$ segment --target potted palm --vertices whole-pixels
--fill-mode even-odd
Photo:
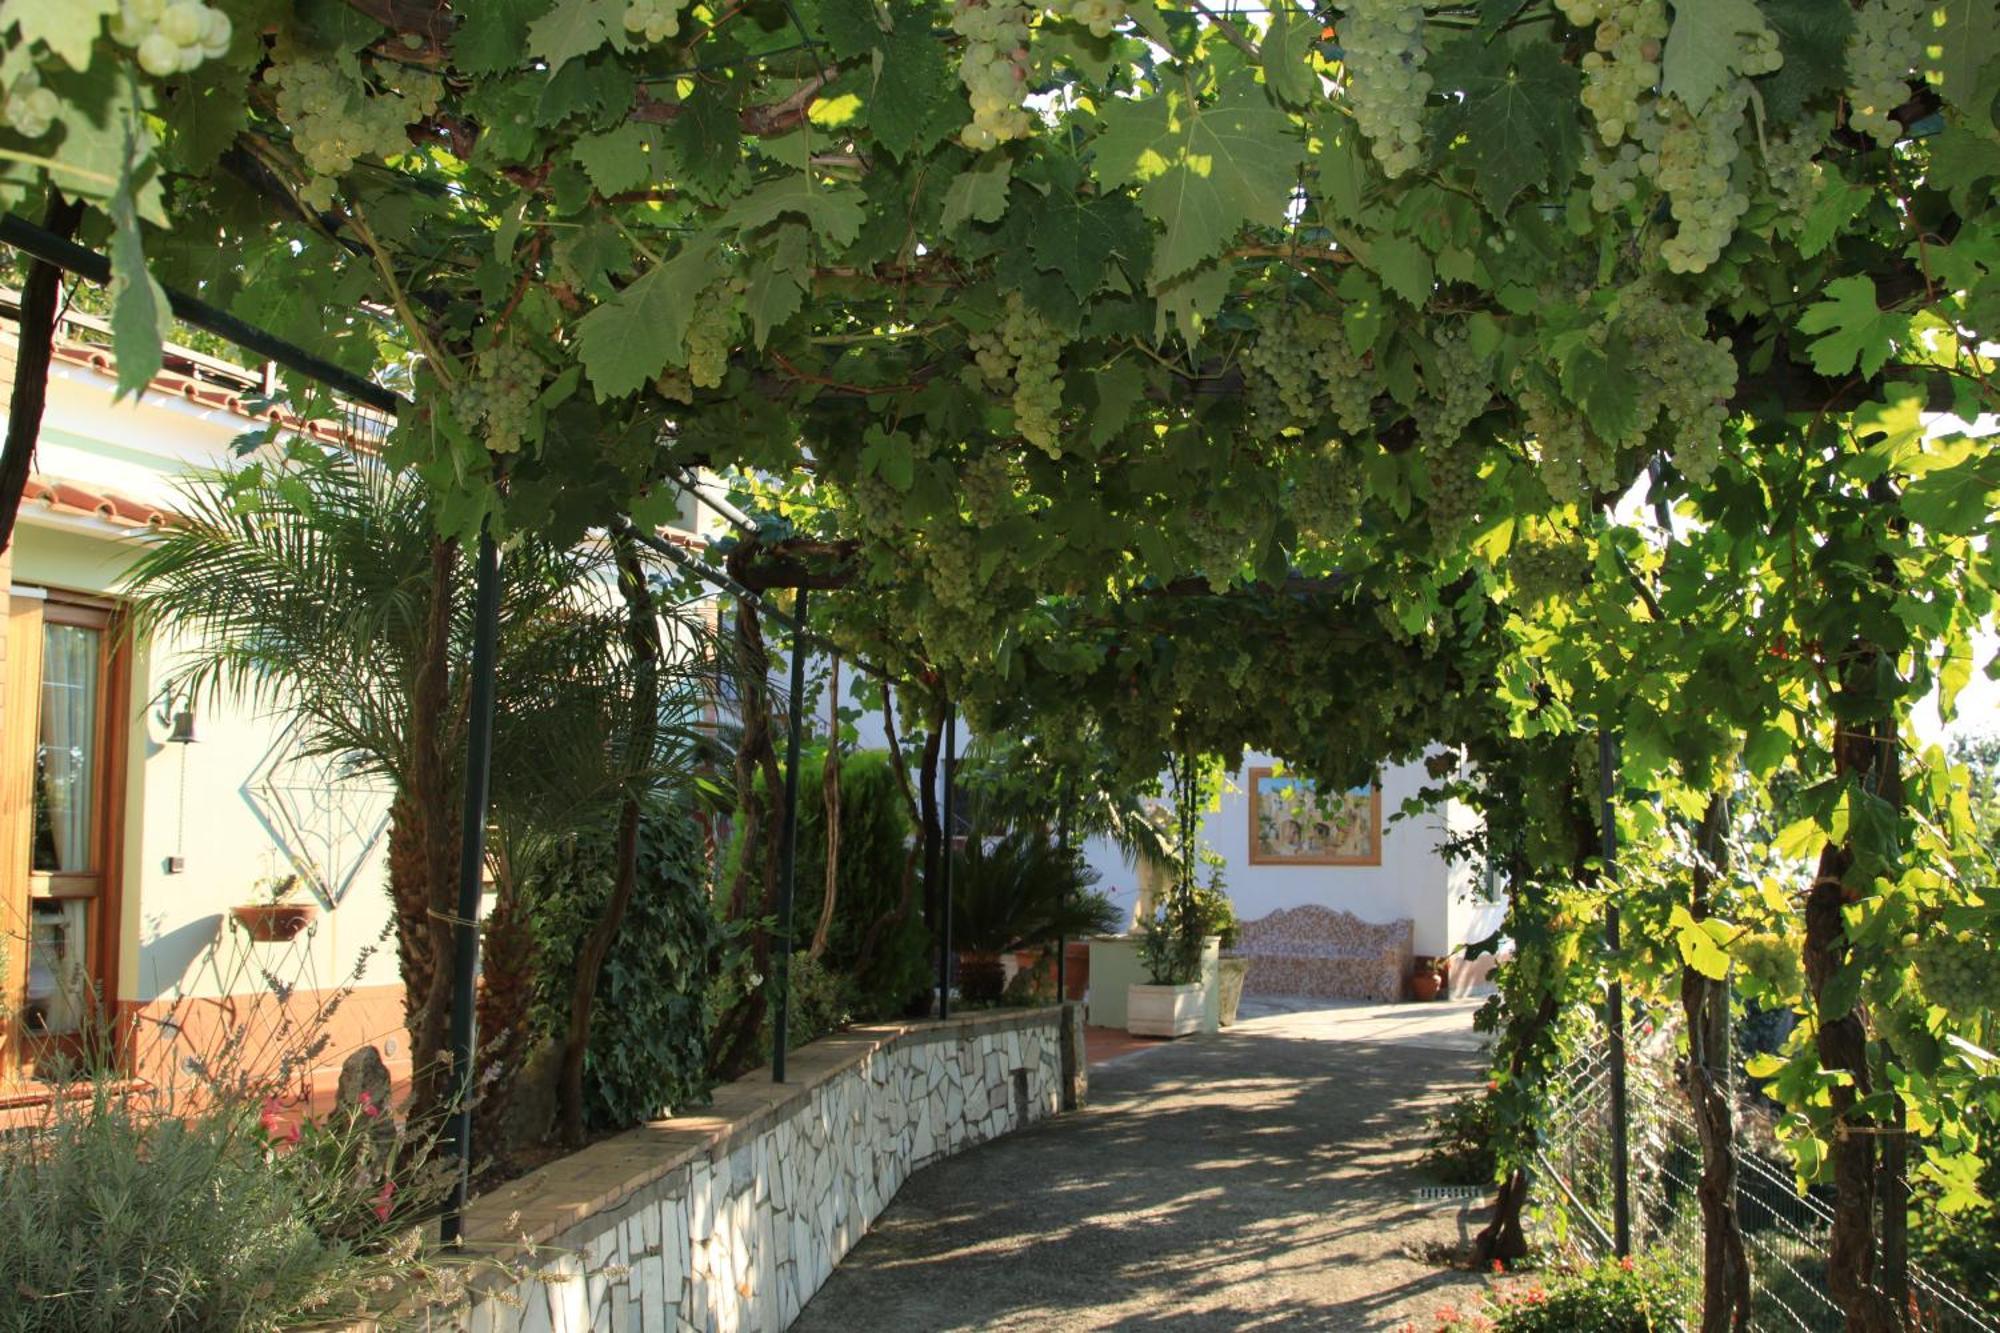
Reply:
[[[1023,827],[992,838],[975,830],[953,854],[952,903],[952,943],[956,951],[960,998],[970,1002],[996,1002],[1004,993],[1004,954],[1043,945],[1062,937],[1100,933],[1116,926],[1117,911],[1108,899],[1091,888],[1098,876],[1085,862],[1064,852],[1040,830]]]

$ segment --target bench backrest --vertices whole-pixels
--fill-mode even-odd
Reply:
[[[1231,952],[1245,956],[1261,953],[1310,954],[1328,950],[1344,953],[1385,954],[1410,948],[1414,934],[1414,922],[1407,918],[1380,924],[1366,922],[1349,912],[1312,904],[1275,911],[1261,918],[1241,923],[1239,939]]]

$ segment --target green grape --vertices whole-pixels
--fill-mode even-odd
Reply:
[[[2000,1014],[2000,954],[1990,943],[1974,934],[1949,932],[1941,929],[1925,935],[1914,948],[1914,959],[1924,996],[1959,1022],[1982,1022]]]
[[[408,127],[435,109],[443,92],[442,80],[430,74],[401,67],[394,68],[399,90],[376,92],[328,57],[303,56],[293,59],[275,58],[262,77],[275,88],[278,114],[291,129],[293,146],[314,178],[304,193],[308,203],[324,208],[331,200],[331,179],[345,173],[363,156],[392,157],[409,150]]]
[[[1571,0],[1562,6],[1567,17],[1580,26],[1595,23],[1592,51],[1585,53],[1579,63],[1585,79],[1580,99],[1592,115],[1602,144],[1615,148],[1635,126],[1641,117],[1641,99],[1648,96],[1660,81],[1660,60],[1670,25],[1665,0]]]
[[[1492,401],[1491,359],[1476,352],[1464,327],[1452,327],[1438,334],[1433,343],[1434,359],[1427,371],[1424,400],[1419,403],[1414,414],[1420,438],[1426,444],[1454,444],[1469,424],[1483,414]]]
[[[1616,481],[1616,452],[1587,428],[1579,412],[1537,388],[1526,385],[1517,396],[1523,415],[1523,424],[1533,444],[1540,479],[1553,500],[1565,504],[1584,504],[1595,490],[1607,488]]]
[[[1372,365],[1366,355],[1353,350],[1337,320],[1328,317],[1324,335],[1314,340],[1314,366],[1340,428],[1351,436],[1359,438],[1371,433],[1373,425],[1373,406],[1377,387]]]
[[[1273,309],[1259,307],[1260,329],[1257,337],[1249,346],[1246,359],[1267,381],[1276,396],[1276,411],[1271,414],[1284,423],[1299,423],[1315,417],[1320,396],[1314,359],[1315,332],[1309,332],[1310,325],[1327,321],[1295,307],[1280,305]]]
[[[739,330],[735,294],[729,281],[714,283],[696,297],[686,336],[689,378],[694,387],[718,388],[725,378],[731,351]]]
[[[1636,143],[1626,142],[1613,151],[1598,147],[1583,154],[1583,170],[1591,182],[1591,204],[1596,211],[1606,213],[1614,212],[1637,199],[1641,172],[1641,151]]]
[[[968,332],[966,340],[978,378],[989,390],[1011,390],[1011,404],[1021,436],[1054,459],[1062,455],[1060,410],[1064,384],[1060,376],[1060,359],[1063,343],[1057,332],[1026,304],[1018,292],[1008,292],[1003,322],[991,330]]]
[[[118,11],[111,20],[112,39],[135,50],[141,69],[159,79],[192,71],[206,61],[220,58],[228,52],[234,28],[226,13],[196,0],[121,0]]]
[[[1506,572],[1514,588],[1526,604],[1534,605],[1571,598],[1582,588],[1589,566],[1588,555],[1581,542],[1567,537],[1558,536],[1517,540],[1506,556]]]
[[[679,34],[681,5],[674,0],[631,0],[623,14],[623,26],[630,33],[641,35],[649,42],[656,43]]]
[[[990,449],[976,455],[960,469],[959,480],[967,511],[976,525],[987,528],[999,522],[1013,511],[1016,492],[1013,464],[1008,455],[997,449]]]
[[[1246,382],[1252,394],[1252,414],[1287,425],[1305,425],[1317,419],[1323,405],[1330,405],[1343,431],[1361,436],[1371,428],[1375,382],[1365,357],[1350,348],[1339,320],[1334,314],[1294,304],[1273,302],[1257,308],[1258,332],[1246,349]]]
[[[1632,293],[1621,304],[1621,327],[1631,340],[1634,362],[1640,372],[1635,381],[1639,425],[1632,442],[1663,420],[1669,433],[1668,444],[1677,467],[1696,486],[1705,485],[1722,460],[1722,439],[1737,381],[1737,367],[1728,338],[1707,339],[1704,313],[1698,308],[1669,301],[1648,290]]]
[[[1302,533],[1331,546],[1351,537],[1359,522],[1363,493],[1363,476],[1352,452],[1337,441],[1330,441],[1303,458],[1296,474],[1291,511]]]
[[[654,387],[663,398],[684,404],[692,404],[694,400],[694,385],[685,368],[668,367],[655,379]]]
[[[37,71],[30,66],[6,89],[4,114],[8,125],[24,138],[36,139],[50,131],[60,110],[60,104],[54,92],[42,85]]]
[[[1441,553],[1448,552],[1476,516],[1480,496],[1481,450],[1474,438],[1467,436],[1445,441],[1432,441],[1424,443],[1422,458],[1429,491],[1427,498],[1427,516],[1435,549]]]
[[[1085,26],[1097,37],[1106,37],[1126,18],[1126,6],[1123,0],[1058,0],[1053,10]]]
[[[1345,93],[1356,120],[1387,176],[1398,177],[1415,167],[1422,160],[1422,113],[1434,80],[1424,69],[1427,52],[1423,41],[1424,7],[1412,0],[1343,0],[1339,36],[1346,79]]]
[[[1682,273],[1702,272],[1718,259],[1750,203],[1747,196],[1735,183],[1733,166],[1740,153],[1739,137],[1749,96],[1748,84],[1740,80],[1731,90],[1714,95],[1698,114],[1673,101],[1664,104],[1666,111],[1641,123],[1642,167],[1668,196],[1672,215],[1679,227],[1662,245],[1661,254],[1671,272]]]
[[[1924,0],[1870,0],[1858,10],[1846,46],[1846,60],[1850,127],[1871,137],[1882,147],[1894,146],[1904,132],[1891,113],[1910,99],[1910,81],[1922,56],[1932,6]],[[1954,96],[1966,90],[1953,89]]]
[[[508,454],[519,452],[535,431],[534,408],[542,389],[546,367],[534,353],[516,344],[501,342],[477,355],[473,375],[458,392],[456,407],[461,421],[471,430],[480,431],[485,446],[490,452]]]
[[[1186,531],[1196,550],[1196,563],[1213,593],[1224,593],[1237,581],[1250,557],[1252,544],[1251,521],[1240,506],[1232,507],[1228,502],[1233,496],[1226,493],[1217,496],[1215,507],[1198,506],[1186,512]]]
[[[1772,133],[1765,138],[1763,155],[1767,183],[1780,211],[1775,225],[1794,234],[1802,228],[1807,215],[1823,191],[1825,176],[1817,156],[1824,145],[1829,118],[1821,115],[1803,120],[1782,134]]]
[[[978,153],[1029,134],[1032,123],[1025,106],[1028,89],[1027,44],[1031,11],[1021,4],[993,4],[986,0],[956,0],[950,26],[965,42],[959,65],[960,78],[967,91],[973,121],[959,135],[964,146]]]

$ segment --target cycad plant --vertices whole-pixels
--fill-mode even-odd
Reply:
[[[394,905],[418,1114],[442,1100],[441,1056],[448,1032],[471,632],[471,561],[455,541],[440,536],[424,481],[366,454],[298,447],[284,458],[191,478],[183,487],[178,521],[153,540],[127,574],[139,627],[171,639],[177,689],[234,699],[282,717],[308,752],[334,754],[389,780],[388,885]],[[674,615],[674,654],[663,654],[646,577],[630,547],[524,541],[509,546],[502,567],[493,782],[494,819],[557,826],[617,807],[651,785],[690,779],[692,752],[674,722],[693,713],[714,659],[693,616]],[[489,955],[488,989],[523,961]],[[490,942],[509,937],[504,900],[486,926]]]
[[[960,985],[967,1000],[995,998],[1000,991],[999,955],[1066,937],[1102,933],[1115,928],[1119,916],[1110,901],[1093,889],[1098,874],[1075,854],[1059,847],[1040,828],[1020,827],[989,838],[975,828],[953,852],[951,944],[961,954]]]

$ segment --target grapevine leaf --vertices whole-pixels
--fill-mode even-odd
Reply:
[[[787,222],[778,226],[772,253],[754,269],[745,298],[745,309],[751,321],[755,345],[760,349],[764,347],[771,329],[796,313],[801,305],[811,276],[809,234],[804,224]]]
[[[673,174],[677,183],[693,190],[700,197],[711,202],[722,197],[740,165],[740,134],[736,111],[719,87],[702,82],[682,104],[682,111],[666,129],[666,143],[675,159],[677,169]]]
[[[1678,97],[1689,109],[1698,112],[1740,72],[1737,63],[1744,48],[1742,36],[1759,33],[1766,26],[1754,0],[1679,0],[1673,5],[1674,16],[1662,57],[1662,93]]]
[[[629,394],[647,383],[670,365],[686,365],[685,337],[697,294],[711,282],[717,270],[717,251],[711,243],[687,246],[671,260],[655,266],[613,298],[585,315],[576,325],[578,353],[600,401]]]
[[[117,398],[140,393],[162,366],[162,345],[170,329],[171,320],[166,294],[147,269],[130,173],[109,201],[114,229],[110,245],[110,288],[112,337],[117,369]]]
[[[802,172],[768,179],[733,204],[724,214],[723,222],[750,232],[787,214],[805,217],[817,235],[837,249],[854,241],[867,217],[860,191],[850,186],[816,184],[809,174]]]
[[[1156,251],[1151,278],[1157,283],[1173,279],[1220,252],[1246,223],[1281,227],[1305,149],[1288,115],[1272,105],[1247,70],[1226,81],[1212,106],[1199,106],[1179,87],[1146,99],[1115,99],[1103,108],[1104,129],[1096,141],[1095,175],[1108,189],[1137,184],[1142,209],[1166,231]]]
[[[987,223],[997,222],[1005,214],[1012,175],[1012,159],[1006,155],[989,153],[983,155],[970,167],[953,179],[945,194],[940,223],[945,231],[955,231],[969,220]]]
[[[1935,534],[1972,534],[1991,524],[1995,512],[1993,497],[2000,488],[2000,458],[1975,454],[1954,466],[1928,472],[1910,481],[1902,496],[1902,509],[1915,521]]]
[[[1038,267],[1058,272],[1078,301],[1085,301],[1100,285],[1105,263],[1118,248],[1119,233],[1111,218],[1112,203],[1076,195],[1053,194],[1041,216],[1039,224],[1029,235],[1029,249]]]
[[[1844,375],[1859,366],[1864,375],[1874,376],[1909,331],[1909,316],[1879,309],[1873,280],[1865,275],[1851,275],[1830,281],[1823,290],[1828,299],[1808,307],[1798,319],[1801,332],[1822,334],[1808,346],[1814,368],[1824,375]]]
[[[1730,965],[1729,956],[1702,922],[1695,919],[1685,906],[1677,905],[1672,909],[1670,923],[1683,964],[1708,979],[1720,981],[1727,976]]]
[[[461,73],[477,75],[499,74],[516,68],[527,43],[530,20],[541,8],[540,0],[483,0],[478,4],[458,10],[459,24],[452,37],[453,64]]]
[[[558,0],[550,11],[529,25],[527,35],[530,53],[546,60],[551,76],[571,59],[587,55],[623,33],[624,0]]]
[[[879,426],[871,426],[867,429],[860,463],[862,476],[879,476],[898,493],[908,493],[914,480],[914,459],[912,438],[904,431],[885,431]]]
[[[1815,257],[1824,251],[1838,233],[1872,198],[1872,191],[1836,176],[1833,183],[1819,194],[1808,211],[1800,232],[1798,243],[1801,254],[1809,258]]]
[[[1434,287],[1434,270],[1431,258],[1417,242],[1401,235],[1385,235],[1371,242],[1363,261],[1381,277],[1385,286],[1413,307],[1421,308],[1428,302]]]
[[[1560,337],[1556,346],[1564,394],[1581,409],[1592,429],[1604,440],[1622,440],[1629,436],[1636,424],[1637,404],[1631,390],[1637,367],[1632,364],[1630,343],[1616,332],[1605,337],[1601,344],[1585,330]]]
[[[1191,347],[1197,344],[1203,330],[1219,311],[1228,292],[1231,273],[1227,265],[1210,261],[1188,272],[1153,287],[1156,303],[1155,338],[1164,343],[1171,329],[1178,328],[1183,341]]]
[[[609,132],[579,136],[574,145],[575,156],[600,193],[609,196],[647,184],[654,178],[656,132],[654,127],[638,122],[628,122]]]
[[[90,65],[91,46],[102,30],[103,19],[119,12],[119,0],[7,0],[0,8],[0,33],[19,23],[19,41],[24,46],[38,39],[74,70],[83,71]]]
[[[187,77],[185,84],[162,110],[162,118],[170,128],[177,162],[184,167],[199,171],[213,167],[234,143],[239,132],[248,125],[248,105],[241,92],[240,73],[211,62]]]
[[[1821,0],[1763,0],[1763,17],[1777,34],[1783,62],[1777,70],[1755,80],[1767,118],[1781,127],[1799,121],[1808,103],[1844,83],[1845,47],[1853,22],[1853,9],[1842,5],[1830,5]]]
[[[1329,114],[1314,125],[1315,133],[1321,144],[1321,151],[1317,161],[1318,194],[1333,221],[1366,222],[1372,210],[1365,202],[1366,195],[1376,183],[1368,164],[1368,153],[1351,118]]]
[[[1550,42],[1513,45],[1468,38],[1450,44],[1438,53],[1438,77],[1463,91],[1437,111],[1438,124],[1429,137],[1441,159],[1462,161],[1470,167],[1476,188],[1491,212],[1502,217],[1522,190],[1549,181],[1566,182],[1573,174],[1583,145],[1574,106],[1581,78]]]
[[[1309,62],[1316,44],[1320,26],[1316,20],[1281,3],[1275,7],[1260,50],[1267,87],[1278,100],[1293,107],[1304,107],[1319,93],[1319,81]]]
[[[1936,10],[1943,20],[1927,48],[1925,64],[1940,75],[1944,96],[1970,111],[1976,101],[1971,97],[1979,82],[1979,74],[1988,62],[2000,56],[2000,3],[1995,0],[1941,0]]]
[[[1091,386],[1096,396],[1095,410],[1090,415],[1089,440],[1092,445],[1101,446],[1116,436],[1127,424],[1133,407],[1144,397],[1147,383],[1144,370],[1130,357],[1111,364],[1102,372],[1091,377]]]
[[[883,35],[872,0],[820,0],[818,7],[820,28],[836,58],[846,60],[874,49],[881,43]]]
[[[1977,187],[1982,183],[2000,176],[2000,141],[1977,134],[1961,125],[1949,125],[1932,141],[1930,178],[1950,193],[1955,206],[1963,213],[1973,213],[1984,199]]]
[[[929,149],[955,133],[966,119],[967,109],[956,75],[945,59],[946,48],[936,41],[916,13],[906,10],[900,14],[894,31],[881,37],[867,119],[878,143],[899,161],[912,152]]]

